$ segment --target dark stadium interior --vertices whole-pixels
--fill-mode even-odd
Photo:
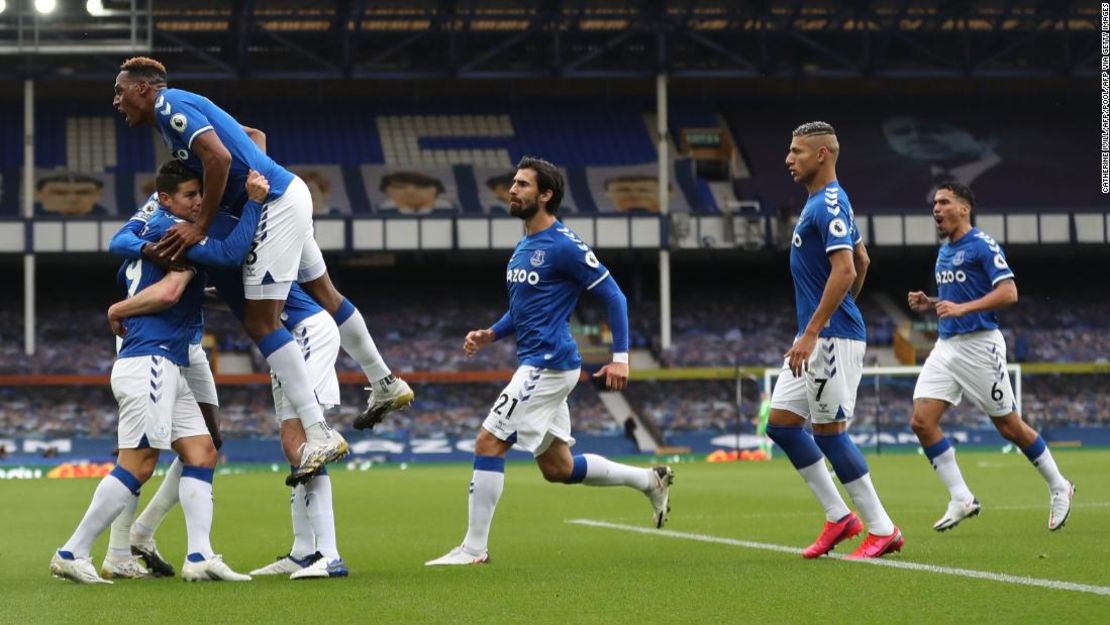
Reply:
[[[349,231],[357,219],[442,218],[454,223],[506,215],[496,183],[523,154],[537,153],[563,166],[568,182],[562,215],[585,220],[653,216],[655,188],[614,190],[612,182],[656,175],[656,75],[667,74],[672,236],[697,231],[673,247],[673,345],[664,349],[660,333],[658,244],[598,249],[629,298],[632,344],[661,368],[777,366],[796,329],[783,238],[804,197],[782,166],[791,128],[819,117],[833,123],[844,147],[839,171],[875,260],[860,305],[867,322],[873,364],[894,346],[902,325],[926,321],[904,310],[905,291],[931,284],[935,237],[909,238],[911,218],[929,219],[928,195],[936,182],[973,176],[980,220],[1020,243],[1005,243],[1021,292],[1020,305],[1001,314],[1012,363],[1105,363],[1110,343],[1106,291],[1095,276],[1110,260],[1105,242],[1106,207],[1097,189],[1088,82],[1095,10],[1078,4],[914,7],[909,3],[863,2],[854,7],[710,1],[609,3],[326,2],[310,8],[282,0],[230,3],[159,1],[150,51],[170,68],[170,85],[200,91],[243,121],[266,132],[269,153],[310,182],[317,218],[342,230],[328,257],[336,282],[364,312],[370,329],[392,368],[405,372],[507,371],[516,364],[511,342],[467,360],[458,347],[466,330],[490,324],[504,310],[503,249],[461,249],[457,240],[421,251],[362,249]],[[129,130],[109,105],[119,55],[73,53],[60,38],[52,55],[26,55],[21,65],[0,66],[12,89],[0,89],[0,221],[17,223],[22,212],[23,104],[16,79],[35,78],[35,176],[92,176],[97,196],[80,210],[114,226],[144,201],[162,149],[149,133]],[[115,355],[103,312],[120,294],[107,253],[74,252],[37,254],[36,354],[24,356],[21,256],[0,253],[0,284],[10,296],[0,303],[0,375],[107,375]],[[103,388],[8,386],[0,436],[111,435],[112,398]],[[737,411],[733,382],[643,380],[629,387],[628,401],[665,431],[725,430],[755,414],[755,387]],[[1025,389],[1041,423],[1106,424],[1110,418],[1100,375],[1032,375]],[[419,407],[390,427],[467,437],[486,409],[492,385],[430,383]],[[225,411],[231,436],[270,436],[274,429],[264,387],[228,387]],[[209,311],[208,329],[217,353],[246,355],[251,372],[266,373],[265,363],[227,312]],[[904,425],[910,392],[892,381],[873,405],[862,402],[862,420]],[[606,312],[587,296],[572,321],[583,345],[605,352]],[[583,384],[575,396],[576,429],[619,434],[619,428]],[[712,128],[736,155],[731,163],[695,157],[684,133]],[[409,206],[390,190],[387,175],[398,170],[415,172],[430,195],[424,204]],[[748,218],[746,235],[706,230],[698,219]],[[111,44],[130,27],[121,16],[91,35]],[[62,219],[38,192],[33,210],[47,224]],[[79,29],[88,16],[64,6],[66,22]],[[345,416],[359,403],[354,385],[345,385]],[[1061,399],[1082,389],[1091,400],[1073,406]],[[356,373],[355,362],[341,354],[338,369]],[[1051,19],[1069,20],[1070,30],[1044,28]],[[24,421],[25,404],[41,416]],[[973,411],[961,411],[960,421],[975,422]],[[1036,123],[1053,118],[1052,133]]]
[[[0,0],[0,624],[122,623],[124,616],[160,623],[666,624],[675,623],[1106,625],[1110,592],[1110,200],[1110,2],[1049,0]],[[326,312],[294,294],[288,304],[240,301],[252,333],[212,293],[205,295],[203,332],[194,331],[204,271],[171,274],[143,243],[184,241],[213,256],[224,225],[258,219],[239,230],[224,289],[273,301],[295,275]],[[857,314],[848,306],[821,318],[866,269]],[[540,206],[550,179],[564,189],[556,222]],[[244,204],[250,169],[265,175],[271,188]],[[218,394],[218,432],[211,419],[208,371]],[[325,285],[313,240],[339,293]]]

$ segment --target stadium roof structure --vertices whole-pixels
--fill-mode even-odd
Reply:
[[[122,53],[150,53],[172,66],[175,79],[218,80],[602,78],[645,78],[663,73],[676,78],[811,77],[815,78],[1048,77],[1091,76],[1097,71],[1100,15],[1098,3],[1003,0],[976,2],[888,0],[837,2],[821,0],[768,0],[753,2],[718,0],[327,0],[102,0],[102,14],[93,17],[80,2],[60,2],[55,15],[38,15],[29,0],[10,0],[0,18],[0,78],[99,79],[115,74]]]

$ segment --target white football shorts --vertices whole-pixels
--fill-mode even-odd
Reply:
[[[500,440],[512,443],[538,457],[546,451],[556,438],[573,447],[575,440],[571,435],[571,426],[567,398],[578,382],[581,369],[565,370],[547,369],[529,366],[520,366],[495,402],[482,426]]]
[[[311,196],[307,186],[301,178],[294,176],[284,194],[264,205],[252,247],[243,265],[243,282],[247,299],[285,299],[292,282],[308,282],[320,277],[327,270],[322,254],[314,238],[312,216],[313,212]]]
[[[815,349],[808,362],[808,369],[798,378],[794,377],[785,360],[774,387],[770,408],[789,411],[815,423],[827,423],[849,420],[853,417],[858,385],[862,376],[863,360],[866,348],[866,342],[838,337],[819,337]]]
[[[915,400],[924,398],[941,400],[957,406],[965,394],[978,407],[991,417],[1003,417],[1017,409],[1010,379],[1007,371],[1006,344],[1000,331],[996,329],[969,333],[938,340],[926,361],[916,384],[913,396]]]
[[[319,403],[325,411],[340,404],[340,391],[335,366],[340,346],[340,338],[337,325],[329,313],[322,311],[307,318],[293,328],[292,333],[305,358],[305,363]],[[279,422],[298,418],[293,406],[286,397],[282,388],[275,377],[271,374],[276,416]]]
[[[210,365],[205,351],[200,344],[191,344],[189,348],[189,366],[181,370],[194,397],[197,402],[215,406],[219,406],[216,386]]]
[[[119,405],[118,436],[118,447],[122,449],[135,449],[143,447],[143,436],[152,449],[170,449],[172,442],[185,437],[209,434],[194,396],[177,365],[163,356],[137,356],[115,360],[111,375],[111,387]]]

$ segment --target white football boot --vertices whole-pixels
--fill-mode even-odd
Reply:
[[[223,562],[222,556],[218,554],[198,562],[191,562],[187,558],[181,569],[183,579],[188,582],[197,581],[251,581],[252,577],[235,572]]]
[[[464,547],[460,545],[450,551],[445,555],[439,558],[425,562],[425,566],[441,566],[472,565],[487,564],[490,559],[487,551],[476,555],[466,551]]]
[[[360,430],[369,429],[382,422],[389,412],[406,408],[413,402],[415,395],[410,386],[403,379],[393,377],[393,381],[387,384],[382,381],[363,389],[370,392],[365,410],[353,423],[353,427]]]
[[[1066,488],[1051,491],[1050,504],[1050,512],[1048,524],[1049,531],[1055,531],[1063,527],[1069,516],[1073,497],[1075,492],[1075,485],[1069,481]]]
[[[302,579],[326,578],[337,577],[348,577],[349,571],[343,559],[339,558],[330,560],[317,553],[318,558],[310,565],[292,573],[289,577],[291,580]]]
[[[662,528],[667,519],[670,510],[669,501],[669,490],[674,480],[674,471],[668,466],[660,465],[652,468],[652,487],[645,493],[650,501],[653,511],[653,523],[656,528]]]
[[[106,579],[113,579],[117,578],[126,579],[140,579],[153,577],[152,573],[145,567],[137,556],[131,555],[119,557],[110,554],[105,556],[100,571],[102,577]]]
[[[113,582],[98,575],[90,557],[69,559],[62,557],[59,553],[55,552],[50,563],[50,572],[55,577],[67,579],[82,584],[112,584]]]
[[[933,529],[939,532],[943,532],[956,527],[959,523],[965,519],[978,516],[981,510],[981,505],[976,498],[972,498],[972,500],[967,502],[957,501],[949,501],[945,514],[933,525]]]
[[[250,575],[254,576],[281,575],[288,575],[302,570],[311,565],[318,559],[318,555],[314,553],[302,558],[296,558],[288,554],[279,557],[273,562],[265,566],[250,571]]]
[[[343,437],[326,423],[322,423],[318,426],[311,426],[306,431],[307,440],[301,449],[301,464],[286,479],[286,485],[293,486],[306,481],[318,472],[326,464],[337,461],[347,455],[349,448],[348,444]]]

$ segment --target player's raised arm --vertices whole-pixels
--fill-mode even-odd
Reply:
[[[147,222],[132,218],[114,235],[110,243],[109,252],[118,257],[132,260],[141,258],[152,262],[165,271],[182,271],[188,269],[188,263],[174,262],[159,255],[157,245],[144,240],[139,236]]]
[[[250,251],[254,236],[260,217],[262,205],[265,201],[270,189],[269,184],[265,177],[253,170],[249,173],[246,185],[248,200],[244,207],[239,223],[225,239],[221,240],[210,238],[204,240],[202,244],[191,247],[186,251],[186,258],[192,262],[213,267],[232,268],[240,266]]]
[[[133,219],[122,226],[111,239],[108,251],[115,256],[127,259],[137,259],[143,257],[142,250],[145,243],[138,235],[146,223]]]
[[[109,251],[112,255],[127,259],[137,259],[143,257],[143,247],[146,242],[141,239],[140,234],[150,218],[158,208],[157,194],[153,194],[116,233],[110,242]]]
[[[123,320],[135,316],[155,314],[174,306],[180,299],[186,287],[196,273],[193,269],[184,271],[171,271],[156,283],[140,291],[133,296],[112,305],[108,311],[108,317],[113,333],[121,337],[126,334],[126,329],[122,324]]]

